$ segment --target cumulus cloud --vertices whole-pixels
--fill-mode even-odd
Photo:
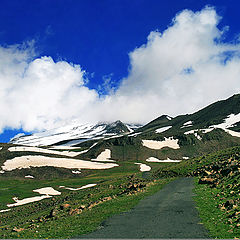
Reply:
[[[75,118],[79,118],[80,121],[87,121],[90,116],[86,116],[91,113],[87,108],[91,108],[93,103],[97,101],[98,95],[96,91],[88,89],[85,85],[84,72],[80,67],[81,66],[68,63],[64,61],[54,62],[51,57],[44,57],[32,59],[32,52],[28,49],[20,49],[19,46],[13,46],[6,48],[0,47],[0,82],[1,86],[0,95],[0,129],[7,127],[17,128],[21,127],[27,131],[39,130],[51,128],[61,123],[70,121]]]
[[[198,12],[193,12],[189,10],[185,10],[176,15],[171,24],[164,32],[153,31],[148,35],[147,43],[136,49],[129,54],[130,60],[130,68],[129,75],[123,80],[121,85],[114,95],[107,97],[107,101],[114,105],[113,109],[118,109],[112,114],[115,116],[121,113],[120,117],[125,121],[135,121],[140,120],[144,122],[148,121],[162,114],[168,114],[174,116],[178,114],[189,113],[197,110],[217,100],[226,98],[235,93],[239,93],[240,87],[239,79],[240,77],[240,46],[239,42],[234,44],[224,42],[224,37],[228,28],[219,29],[218,24],[221,19],[217,14],[214,8],[207,7]]]
[[[108,91],[108,95],[104,96],[96,90],[91,90],[86,87],[86,75],[79,65],[68,63],[64,61],[56,62],[50,57],[34,58],[32,48],[22,49],[18,46],[0,47],[0,109],[0,130],[7,126],[17,128],[21,127],[28,131],[46,129],[77,119],[81,123],[103,121],[113,121],[119,119],[126,122],[145,123],[162,114],[176,115],[195,111],[217,100],[227,98],[235,93],[239,93],[240,87],[239,81],[240,75],[240,42],[228,43],[223,40],[228,28],[219,29],[218,24],[221,19],[217,14],[214,8],[207,7],[198,12],[193,12],[189,10],[185,10],[177,14],[168,28],[164,32],[154,31],[149,34],[146,43],[132,51],[129,55],[130,61],[129,74],[119,85],[118,90]],[[113,80],[113,74],[105,82],[102,88],[113,90],[112,86],[105,86]]]

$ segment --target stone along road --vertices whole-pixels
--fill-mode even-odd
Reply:
[[[161,190],[155,194],[140,201],[138,205],[130,211],[111,217],[102,224],[98,230],[89,234],[80,236],[80,238],[208,238],[208,233],[201,223],[197,212],[193,198],[194,178],[180,178],[168,184]]]

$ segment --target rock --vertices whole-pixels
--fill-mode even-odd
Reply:
[[[205,175],[211,175],[211,172],[206,170],[204,172]]]
[[[75,215],[82,213],[82,209],[81,209],[75,208],[77,209],[70,209],[69,214],[70,215],[74,215],[77,214]]]
[[[99,204],[95,202],[96,203],[91,203],[88,207],[88,209],[91,209],[95,206]]]
[[[37,220],[40,222],[44,222],[44,219],[45,218],[41,217]]]
[[[223,206],[219,209],[224,210],[226,209],[225,206]]]
[[[26,229],[23,228],[20,228],[14,227],[13,230],[15,232],[20,232]]]
[[[200,178],[198,183],[201,184],[213,184],[215,180],[216,179],[210,178],[203,177],[205,178]]]
[[[228,200],[225,202],[224,207],[229,209],[230,208],[233,206],[234,202],[231,198],[230,200]]]
[[[58,213],[58,210],[56,209],[52,209],[54,210],[51,210],[49,217],[52,218],[52,217],[56,217]]]
[[[112,198],[113,197],[109,196],[102,199],[104,201],[108,201],[112,199]]]
[[[80,205],[80,209],[85,209],[87,207],[84,205]]]
[[[62,204],[60,208],[62,209],[66,209],[70,207],[70,204],[64,203],[66,204]]]

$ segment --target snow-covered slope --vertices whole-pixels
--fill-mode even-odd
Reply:
[[[92,139],[98,139],[105,138],[114,137],[132,132],[135,127],[137,126],[128,124],[124,124],[120,121],[115,121],[117,122],[109,123],[87,124],[81,125],[77,124],[73,124],[51,130],[32,134],[32,135],[23,136],[19,135],[11,139],[10,143],[31,146],[44,146],[56,144],[61,145],[72,146],[81,142]]]

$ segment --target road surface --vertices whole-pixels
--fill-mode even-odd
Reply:
[[[161,190],[155,194],[140,201],[136,207],[129,211],[112,217],[102,223],[98,230],[89,234],[80,236],[79,238],[156,238],[209,238],[207,231],[200,222],[199,216],[192,198],[193,196],[194,178],[180,178],[168,184]]]

